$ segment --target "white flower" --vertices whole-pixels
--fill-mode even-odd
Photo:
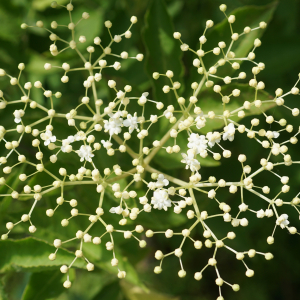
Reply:
[[[115,114],[109,114],[110,118],[107,122],[107,120],[104,121],[105,125],[104,124],[105,130],[105,132],[109,132],[110,137],[111,136],[114,134],[118,135],[121,131],[121,127],[123,123],[123,119],[120,116],[120,112],[116,112]]]
[[[74,142],[75,140],[75,136],[77,135],[73,136],[71,135],[67,137],[67,142],[68,140],[69,144]]]
[[[265,135],[268,139],[272,139],[277,138],[279,137],[280,133],[276,131],[267,131]]]
[[[165,110],[163,114],[167,119],[171,119],[169,118],[173,117],[173,113],[167,110]]]
[[[206,137],[208,140],[208,144],[211,148],[212,147],[216,144],[214,143],[219,143],[221,139],[220,133],[215,131],[216,132],[211,133],[213,132],[208,132],[206,136]]]
[[[133,116],[130,114],[127,115],[127,119],[123,121],[124,126],[129,127],[129,133],[131,134],[134,130],[134,129],[138,130],[138,122],[139,124],[137,114],[135,111],[134,116]]]
[[[19,123],[21,122],[21,118],[23,117],[25,113],[24,111],[20,109],[21,110],[15,110],[13,114],[15,117],[14,121],[15,123]]]
[[[66,146],[69,145],[68,141],[67,140],[63,140],[62,143],[61,149],[63,153],[64,152],[65,154],[66,150]]]
[[[109,141],[101,140],[101,144],[102,143],[104,148],[108,150],[109,149],[112,147],[112,143]]]
[[[78,133],[74,135],[73,140],[72,142],[77,141],[85,140],[86,138],[86,134],[82,131],[78,131]],[[69,138],[72,139],[72,136],[70,136],[69,135],[68,140]]]
[[[167,186],[169,183],[170,182],[166,179],[165,179],[163,174],[159,174],[157,180],[157,182],[155,184],[156,188],[162,188],[163,186]]]
[[[230,222],[231,220],[232,219],[230,214],[229,213],[225,213],[223,216],[224,221],[226,222]]]
[[[243,212],[244,212],[248,209],[248,205],[247,205],[244,203],[243,203],[238,206],[240,211]]]
[[[266,209],[265,214],[267,217],[272,217],[273,215],[273,210],[271,209]]]
[[[79,156],[81,158],[80,160],[81,162],[85,160],[90,162],[92,161],[92,157],[94,157],[94,154],[92,154],[92,148],[90,146],[82,145],[79,150],[76,151],[76,152]]]
[[[213,189],[211,189],[208,193],[208,198],[213,199],[215,197],[216,193],[217,192]]]
[[[50,130],[46,130],[46,132],[45,133],[41,133],[40,137],[44,140],[44,145],[47,146],[52,142],[53,144],[56,140],[56,136],[53,136],[51,131]]]
[[[66,152],[66,146],[67,146],[75,141],[74,136],[68,136],[68,138],[63,140],[62,139],[62,144],[61,148],[62,152]]]
[[[151,203],[155,209],[160,209],[158,210],[164,209],[166,212],[169,206],[170,208],[171,206],[171,201],[168,197],[168,193],[166,190],[162,189],[157,189],[159,190],[154,191],[153,196],[151,199]]]
[[[154,182],[149,182],[147,186],[149,189],[154,190],[156,189],[156,183]]]
[[[257,218],[263,218],[265,215],[265,213],[263,209],[259,209],[261,210],[257,211],[257,215],[256,213]]]
[[[117,91],[117,98],[119,99],[123,99],[125,95],[126,94],[122,91],[120,89],[118,93]]]
[[[188,51],[189,47],[190,46],[186,44],[182,44],[180,47],[182,51]]]
[[[78,169],[78,173],[81,174],[85,174],[85,173],[87,169],[85,167],[81,167]]]
[[[145,104],[147,101],[148,100],[147,97],[149,94],[150,93],[146,92],[145,93],[144,92],[140,98],[139,97],[139,101],[141,104]]]
[[[152,115],[150,116],[150,120],[152,123],[156,123],[158,120],[158,116],[156,115]]]
[[[204,127],[205,127],[206,122],[206,118],[204,117],[203,116],[203,112],[201,112],[201,114],[197,116],[196,120],[195,118],[196,126],[199,130],[200,129]]]
[[[84,233],[84,242],[91,242],[92,238],[92,236],[86,233],[85,235]]]
[[[188,139],[189,142],[187,146],[188,146],[188,148],[193,149],[197,152],[195,153],[198,154],[207,148],[207,143],[208,141],[206,140],[204,135],[199,136],[199,134],[192,133]]]
[[[183,153],[181,154],[183,158],[181,161],[181,162],[186,164],[186,169],[190,168],[191,171],[194,172],[198,171],[200,168],[200,162],[196,159],[194,158],[194,154],[189,152],[188,153],[188,154]]]
[[[66,145],[67,147],[70,143],[68,139],[64,139],[63,141],[62,139],[62,144],[61,148],[62,152],[66,152]]]
[[[139,200],[141,204],[145,205],[148,201],[147,197],[145,196],[141,197],[139,197]]]
[[[233,141],[234,140],[235,128],[233,123],[230,123],[229,125],[224,128],[225,132],[223,135],[223,139],[224,141],[228,139],[229,141]]]
[[[121,214],[123,212],[123,208],[122,208],[119,206],[115,207],[113,207],[108,211],[111,213]]]
[[[278,219],[277,217],[276,224],[277,226],[278,224],[281,228],[285,228],[289,223],[290,222],[286,219],[288,219],[288,215],[286,214],[282,214]]]
[[[119,70],[121,67],[121,63],[119,62],[115,62],[113,65],[113,66],[115,70]]]

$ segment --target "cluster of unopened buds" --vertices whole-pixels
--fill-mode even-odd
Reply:
[[[58,112],[54,110],[53,97],[63,98],[62,93],[46,90],[41,82],[20,84],[20,76],[26,65],[19,63],[19,77],[13,77],[0,68],[0,76],[8,76],[11,84],[20,89],[21,98],[10,101],[0,90],[0,109],[5,111],[8,106],[15,105],[10,129],[0,126],[0,142],[6,152],[0,157],[1,171],[0,185],[7,185],[8,192],[0,197],[10,196],[14,199],[32,199],[32,208],[15,223],[9,221],[6,225],[8,231],[1,236],[2,240],[7,239],[12,229],[20,223],[29,223],[29,232],[34,234],[37,229],[31,219],[35,207],[49,192],[56,191],[59,196],[54,207],[46,210],[46,215],[51,218],[62,205],[71,205],[70,215],[60,222],[64,228],[78,216],[87,217],[91,223],[88,227],[78,231],[68,240],[55,239],[53,243],[55,251],[49,255],[49,260],[55,260],[57,251],[71,241],[78,240],[78,249],[72,262],[68,265],[61,266],[60,271],[68,275],[63,287],[70,288],[69,271],[77,258],[84,258],[88,272],[95,268],[84,254],[84,243],[101,244],[102,239],[109,238],[104,247],[112,253],[111,265],[118,267],[118,260],[115,255],[114,246],[121,233],[126,240],[132,237],[138,241],[140,247],[146,247],[146,241],[138,237],[144,230],[143,226],[137,225],[132,229],[123,229],[129,219],[136,220],[140,214],[150,213],[154,210],[172,210],[177,214],[185,214],[189,220],[187,228],[178,233],[168,229],[157,232],[147,229],[144,235],[149,238],[156,234],[165,234],[166,238],[171,238],[175,235],[183,237],[177,249],[169,253],[156,250],[155,257],[160,263],[153,271],[158,274],[162,272],[162,261],[171,254],[178,257],[180,266],[178,277],[185,277],[186,273],[182,261],[186,244],[191,241],[196,251],[204,247],[213,248],[212,255],[202,269],[193,275],[199,281],[207,267],[212,266],[216,273],[216,285],[220,287],[218,300],[222,300],[221,285],[230,285],[234,291],[239,291],[239,285],[227,283],[220,274],[217,262],[217,255],[222,247],[232,252],[245,266],[247,277],[255,275],[244,260],[261,254],[266,260],[272,259],[274,255],[253,250],[234,250],[228,244],[235,238],[234,227],[246,227],[249,223],[244,213],[253,213],[258,218],[272,218],[275,229],[267,239],[268,244],[274,244],[274,234],[277,227],[288,230],[292,234],[299,234],[296,228],[290,225],[288,215],[281,209],[285,205],[292,206],[299,214],[300,195],[286,195],[290,189],[288,176],[276,174],[273,167],[282,167],[300,163],[290,156],[288,147],[297,144],[299,129],[289,125],[285,119],[276,120],[272,115],[266,115],[264,107],[281,106],[291,111],[291,116],[298,117],[300,109],[287,107],[284,98],[289,95],[299,95],[298,79],[290,91],[276,90],[273,99],[262,100],[258,99],[259,91],[264,89],[265,84],[257,79],[260,72],[264,70],[265,64],[255,62],[255,49],[261,45],[261,41],[255,38],[253,48],[246,57],[236,57],[231,48],[241,36],[266,27],[266,22],[261,22],[257,28],[246,27],[242,33],[233,32],[235,15],[226,15],[226,5],[221,5],[220,10],[225,14],[231,30],[231,41],[228,46],[221,40],[212,51],[205,50],[206,31],[214,25],[213,21],[208,20],[197,51],[190,49],[188,45],[182,42],[180,32],[174,32],[174,38],[181,41],[181,51],[192,51],[196,58],[192,61],[199,74],[199,82],[192,83],[190,99],[185,99],[177,94],[182,84],[173,81],[173,72],[169,70],[164,74],[153,73],[154,80],[166,75],[171,84],[163,87],[164,94],[173,91],[177,102],[164,108],[164,98],[159,102],[149,99],[149,93],[132,96],[132,86],[118,87],[114,80],[108,80],[107,84],[115,93],[115,97],[111,102],[98,99],[97,84],[102,79],[102,73],[107,68],[114,68],[117,72],[121,67],[119,60],[110,65],[107,58],[144,60],[142,53],[132,57],[125,51],[120,54],[112,53],[113,44],[131,36],[131,26],[138,21],[133,15],[129,29],[120,35],[111,35],[112,22],[106,20],[105,24],[111,39],[107,46],[102,45],[100,37],[95,37],[93,46],[86,47],[88,54],[82,54],[77,47],[77,43],[86,43],[86,36],[80,36],[78,41],[74,41],[74,32],[80,21],[90,18],[86,11],[75,24],[72,20],[73,4],[69,3],[65,8],[70,14],[70,23],[62,25],[53,20],[51,27],[65,26],[71,31],[72,41],[65,41],[38,21],[34,27],[23,23],[21,28],[38,27],[47,30],[51,41],[50,51],[53,57],[68,49],[76,51],[82,60],[82,67],[73,68],[67,63],[57,66],[46,62],[44,69],[58,68],[62,70],[61,83],[69,84],[68,72],[81,71],[87,76],[83,84],[84,95],[79,105],[70,111]],[[228,103],[242,94],[236,87],[230,94],[223,94],[221,90],[234,81],[246,79],[246,73],[241,71],[237,77],[221,77],[216,75],[223,65],[229,65],[237,71],[244,60],[253,64],[252,73],[247,75],[249,84],[253,89],[253,97],[233,110],[227,109]],[[182,167],[190,170],[190,178],[186,181],[167,175],[151,166],[152,159],[159,152],[166,152],[170,155],[182,154]],[[199,156],[203,159],[221,160],[226,159],[238,160],[241,165],[241,174],[228,174],[229,178],[201,177]],[[99,200],[92,215],[80,211],[76,208],[79,200],[66,198],[65,187],[81,185],[99,192]],[[261,166],[253,170],[247,163],[247,154],[240,153],[235,158],[229,148],[239,136],[245,135],[261,146],[263,150],[257,156]],[[119,150],[126,159],[132,158],[132,167],[129,171],[116,164],[100,171],[94,161],[97,156],[114,156]],[[222,113],[211,111],[202,111],[199,92],[206,88],[219,94]],[[160,140],[149,140],[150,134],[162,117],[171,123]],[[6,178],[15,168],[19,168],[22,164],[26,164],[26,172],[19,175],[20,184],[14,189],[6,183]],[[36,160],[31,162],[23,155],[20,146],[25,135],[31,138]],[[217,236],[211,228],[214,218],[221,218],[230,227],[226,236]],[[64,153],[70,154],[78,165],[78,174],[70,174],[60,155]],[[32,88],[43,89],[49,107],[44,106],[31,99],[30,92]],[[254,106],[265,116],[265,125],[257,118],[252,118],[250,124],[243,124],[242,120]],[[26,184],[32,176],[42,172],[48,175],[49,184],[45,186]],[[263,184],[264,177],[255,178],[262,173],[266,176],[274,176],[278,181],[279,191],[273,191]],[[56,123],[57,119],[64,119],[74,134],[60,137],[60,130]],[[207,122],[223,121],[221,130],[200,134]],[[200,211],[199,204],[205,197],[215,202],[215,212]],[[129,206],[129,200],[138,197],[133,185],[138,182],[145,186],[145,194],[138,198],[137,205]],[[235,203],[230,205],[217,199],[226,191],[236,195]],[[120,228],[116,228],[105,221],[105,214],[118,214]],[[261,209],[255,211],[249,207],[248,196],[261,198]],[[213,66],[206,66],[203,59],[207,54],[221,57]],[[112,201],[106,194],[112,193],[119,206],[109,205],[109,211],[103,210],[103,203]],[[35,109],[40,110],[40,118],[31,123],[25,118]],[[203,229],[203,241],[193,239],[193,229],[197,226]],[[45,164],[49,159],[52,164],[60,164],[58,174],[49,171]],[[104,227],[102,235],[93,236],[88,231],[96,225]],[[157,115],[147,115],[147,105],[156,105]],[[284,131],[291,134],[291,138],[282,140],[279,134]],[[94,60],[95,47],[102,49],[102,54]],[[185,148],[177,144],[179,134],[185,141]],[[126,277],[125,270],[118,269],[118,278]],[[141,112],[131,110],[132,102],[141,108]],[[119,182],[125,178],[129,179],[126,186],[122,188]],[[53,153],[50,157],[43,156],[46,147]],[[134,150],[127,143],[131,139],[136,140]],[[230,212],[234,204],[238,209],[238,213],[234,215]],[[272,131],[264,129],[264,125],[273,127]],[[151,176],[150,182],[145,179],[148,172]],[[58,43],[65,44],[60,49]],[[54,1],[52,7],[59,5]],[[215,84],[214,80],[224,84]]]

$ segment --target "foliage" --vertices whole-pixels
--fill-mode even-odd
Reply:
[[[135,300],[146,299],[175,300],[179,299],[206,300],[218,297],[214,274],[210,274],[200,282],[194,280],[193,275],[198,258],[187,251],[185,257],[185,269],[190,269],[192,274],[178,280],[178,262],[171,258],[160,275],[152,274],[155,265],[154,252],[159,248],[165,253],[176,248],[179,242],[157,236],[148,241],[148,247],[139,250],[133,240],[125,240],[114,250],[121,257],[120,268],[127,271],[126,281],[119,280],[110,264],[111,256],[104,250],[90,244],[85,249],[95,265],[95,271],[87,274],[83,260],[75,262],[76,271],[70,271],[70,278],[76,283],[69,291],[61,288],[66,276],[57,270],[62,264],[71,262],[74,255],[66,249],[60,250],[55,261],[49,261],[47,257],[53,250],[52,243],[55,238],[66,240],[79,229],[90,224],[81,218],[64,229],[59,223],[71,209],[63,206],[51,221],[46,220],[45,210],[54,207],[55,192],[50,192],[35,209],[34,223],[38,228],[34,238],[29,238],[24,226],[17,227],[10,237],[17,240],[0,241],[0,299],[63,299],[120,299]],[[115,32],[120,32],[127,26],[131,15],[136,15],[140,21],[132,28],[133,36],[114,48],[118,54],[124,47],[133,56],[139,53],[146,53],[146,62],[125,61],[119,72],[107,70],[104,76],[106,80],[115,80],[118,86],[131,85],[138,95],[145,91],[150,93],[149,98],[164,102],[166,107],[176,101],[174,95],[162,93],[162,87],[168,83],[168,77],[156,81],[152,76],[153,72],[165,73],[169,69],[174,71],[174,80],[182,82],[179,96],[189,96],[191,82],[200,80],[196,68],[190,68],[190,62],[194,57],[192,53],[182,55],[178,41],[173,39],[173,31],[181,31],[183,40],[193,49],[198,49],[195,43],[204,30],[206,19],[213,19],[217,24],[208,35],[208,46],[212,49],[220,39],[231,36],[228,26],[216,8],[222,2],[205,0],[165,0],[142,1],[136,0],[76,0],[74,4],[74,18],[78,19],[84,11],[90,11],[90,18],[82,23],[77,38],[81,35],[86,35],[87,43],[78,48],[83,51],[87,44],[92,44],[95,36],[100,36],[105,44],[111,39],[105,30],[104,21],[110,18]],[[21,62],[26,63],[26,71],[22,77],[23,83],[39,80],[47,90],[59,91],[64,95],[63,102],[58,99],[53,100],[54,110],[70,111],[83,95],[81,83],[87,78],[80,72],[71,72],[70,81],[75,83],[71,87],[61,84],[61,70],[52,68],[48,73],[43,67],[46,62],[55,62],[50,54],[48,33],[33,27],[23,32],[19,27],[22,22],[33,24],[41,18],[47,26],[55,19],[60,23],[68,23],[68,17],[63,9],[53,10],[48,7],[52,1],[45,0],[41,1],[14,0],[0,3],[0,67],[17,77],[16,66]],[[244,1],[232,0],[227,3],[229,13],[233,11],[237,18],[236,29],[239,33],[246,26],[254,26],[265,20],[269,25],[262,40],[264,47],[257,49],[256,56],[268,66],[260,75],[266,85],[265,91],[259,91],[259,100],[271,100],[275,90],[279,85],[284,91],[289,90],[299,72],[300,60],[298,53],[300,44],[295,37],[300,27],[297,15],[299,3],[248,0]],[[254,258],[255,278],[239,278],[244,271],[238,264],[230,273],[230,281],[239,282],[243,290],[242,299],[297,299],[299,290],[293,282],[299,277],[297,270],[300,264],[296,254],[300,245],[298,237],[277,233],[275,246],[270,250],[265,240],[274,227],[263,220],[250,220],[249,234],[244,236],[242,228],[235,229],[240,238],[232,243],[234,247],[253,247],[273,252],[275,259],[270,263]],[[170,227],[179,232],[188,224],[186,218],[171,212],[158,212],[151,215],[145,214],[138,220],[144,227],[159,231]],[[182,166],[180,152],[171,156],[161,150],[153,160],[153,166],[173,177],[188,182],[189,174]],[[5,231],[5,223],[10,221],[17,222],[22,214],[28,213],[28,199],[15,200],[4,196],[0,201],[1,233]],[[202,178],[214,175],[218,178],[225,178],[228,171],[239,174],[240,165],[200,158]],[[91,191],[87,198],[84,187],[65,188],[69,198],[81,198],[80,209],[92,213],[100,195]],[[247,163],[260,167],[257,161],[257,149],[248,138],[241,138],[232,150],[234,154],[247,152]],[[221,92],[228,95],[235,87],[241,90],[241,97],[233,99],[226,108],[232,110],[239,107],[254,94],[248,86],[239,83],[224,87]],[[213,110],[218,113],[216,106],[220,97],[210,89],[203,88],[198,97],[203,111]],[[115,155],[94,161],[99,169],[118,164],[129,171],[132,158]],[[264,31],[255,31],[238,43],[235,52],[245,56],[252,48],[253,40],[261,36]],[[74,66],[81,66],[81,60],[72,52],[65,51],[54,60],[61,64],[67,60]],[[19,93],[0,76],[0,86],[8,100],[18,99]],[[265,105],[263,109],[276,117],[290,119],[290,113],[282,111],[273,103]],[[5,182],[15,190],[18,186],[18,177],[30,167],[12,171]],[[296,194],[300,175],[299,169],[293,167],[290,179],[291,193]],[[199,134],[220,129],[224,124],[220,120],[212,122],[208,119],[206,128],[199,129]],[[113,98],[113,92],[101,81],[98,97],[105,100]],[[32,89],[32,97],[38,104],[49,105],[41,89]],[[225,274],[232,266],[232,258],[226,252],[219,263]],[[4,112],[0,110],[1,125],[5,127],[11,123],[12,107]],[[153,132],[153,140],[161,138],[169,124],[161,118],[157,132]],[[262,121],[264,117],[253,107],[247,113],[244,122],[249,124],[253,115]],[[75,173],[77,167],[72,156],[65,155],[62,160]],[[30,179],[29,185],[46,184],[47,179],[39,174]],[[30,148],[31,139],[27,139],[23,151],[30,159],[36,155]],[[68,136],[72,131],[59,119],[60,136]],[[201,198],[200,210],[209,210],[211,202]],[[264,178],[270,189],[278,187],[274,179]],[[145,191],[137,182],[134,187],[139,198]],[[290,107],[299,107],[297,96],[288,101]],[[232,299],[240,299],[241,295],[230,292],[228,288],[225,292]],[[223,222],[215,223],[215,232],[221,232]],[[7,194],[9,189],[5,186],[0,186],[0,194]],[[187,141],[178,139],[177,142],[183,150]],[[47,167],[52,172],[57,172],[57,167],[49,163]],[[110,223],[117,224],[117,218],[108,216]],[[291,156],[296,156],[299,151],[291,148]],[[37,118],[34,113],[28,117],[28,122]],[[129,183],[124,179],[120,184],[123,188]],[[106,196],[113,202],[114,198],[112,192]],[[250,74],[252,66],[243,65]],[[288,122],[296,127],[297,122],[292,119]],[[224,196],[223,200],[230,203],[232,199]],[[71,242],[70,249],[75,250],[76,244]],[[60,0],[59,4],[65,5],[68,1]],[[52,154],[49,150],[45,150],[45,156]],[[215,62],[207,58],[206,63],[210,64]],[[202,234],[199,229],[196,234],[199,238]],[[236,116],[233,120],[237,122],[241,119]],[[155,112],[149,107],[149,115]],[[134,109],[142,111],[137,104]],[[209,257],[206,251],[202,257]],[[112,205],[106,205],[108,211]]]

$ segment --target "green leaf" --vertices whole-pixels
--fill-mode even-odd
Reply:
[[[56,73],[60,71],[59,69],[53,68],[50,70],[45,70],[44,66],[46,62],[47,63],[52,63],[55,65],[58,63],[54,60],[52,61],[45,57],[41,55],[35,54],[37,53],[32,53],[30,57],[30,61],[29,62],[26,66],[26,70],[28,73],[32,73],[40,75],[46,75],[57,72]]]
[[[243,104],[246,100],[251,102],[254,101],[255,94],[255,90],[246,84],[233,84],[222,86],[222,95],[230,95],[234,89],[239,89],[241,92],[240,96],[235,98],[236,97],[231,96],[229,103],[224,106],[226,110],[232,111],[243,106]],[[222,115],[223,111],[223,107],[222,103],[221,96],[210,89],[211,90],[204,90],[199,96],[199,100],[198,104],[201,108],[206,115],[208,112],[213,110],[217,115]],[[274,102],[269,102],[265,104],[263,104],[259,109],[252,105],[250,110],[244,110],[246,116],[254,115],[258,115],[276,105]],[[207,119],[206,126],[199,131],[205,133],[219,128],[224,126],[224,121],[220,119],[212,119],[214,120]],[[270,100],[274,98],[264,90],[258,90],[257,99],[262,100]],[[236,115],[229,118],[237,122],[241,119]]]
[[[177,136],[176,140],[176,144],[180,146],[180,151],[181,152],[177,153],[168,154],[165,149],[161,149],[155,156],[153,160],[157,164],[164,169],[167,170],[181,169],[185,167],[185,165],[180,161],[183,159],[181,153],[185,153],[188,149],[187,146],[188,142],[187,137],[188,139],[188,135],[186,133],[182,132]],[[208,156],[205,158],[203,158],[199,155],[198,154],[197,159],[203,167],[210,167],[219,166],[220,162],[213,159],[212,157]],[[173,141],[170,140],[168,144],[165,146],[171,146],[173,142]],[[159,135],[158,135],[156,139],[159,139]]]
[[[75,258],[74,254],[64,249],[59,249],[56,259],[53,262],[48,259],[49,254],[54,252],[55,248],[50,244],[40,240],[31,237],[20,240],[1,240],[0,243],[1,254],[0,259],[0,273],[5,272],[12,269],[24,269],[29,270],[35,272],[40,271],[44,269],[51,268],[55,267],[56,268],[64,264],[72,263],[70,262]],[[85,264],[83,260],[76,260],[74,267],[85,268]]]
[[[162,149],[155,155],[154,159],[155,163],[167,170],[178,169],[183,167],[185,166],[181,163],[182,157],[180,153],[172,153],[171,155],[166,152],[165,149]]]
[[[7,41],[14,42],[15,42],[16,34],[19,34],[20,30],[19,23],[21,19],[17,13],[18,12],[14,11],[12,7],[10,7],[5,9],[1,8],[0,11],[0,25],[2,30],[0,32],[0,38]],[[5,44],[5,43],[1,44],[1,48],[4,48]],[[13,18],[14,22],[10,22]]]
[[[106,251],[105,252],[98,246],[91,244],[86,244],[84,247],[84,251],[89,254],[89,257],[91,257],[95,265],[105,271],[116,276],[117,276],[117,269],[111,265],[111,261],[112,257],[111,254]],[[125,254],[116,244],[114,250],[117,258],[119,259],[118,268],[119,269],[126,272],[126,280],[134,285],[138,286],[144,290],[148,290],[141,281],[135,269],[131,263],[130,263],[125,255]],[[135,246],[138,247],[138,245]]]
[[[151,299],[160,300],[179,300],[179,297],[175,297],[153,291],[146,292],[141,289],[137,287],[132,285],[125,281],[121,281],[121,287],[123,291],[123,292],[129,300],[153,300]]]
[[[92,272],[88,272],[85,270],[77,270],[76,275],[76,282],[73,282],[71,289],[59,297],[54,299],[79,299],[90,300],[92,299],[103,290],[104,287],[112,282],[117,280],[116,274],[111,275],[102,270],[96,269]],[[66,296],[66,298],[63,297]]]
[[[10,54],[6,51],[4,49],[0,49],[0,52],[1,60],[11,64],[13,64],[14,60]]]
[[[172,211],[171,210],[167,212],[158,210],[154,212],[156,213],[150,213],[144,214],[139,217],[140,219],[141,224],[147,228],[151,228],[153,230],[165,230],[166,226],[167,223],[169,227],[173,229],[181,226],[189,221],[183,214],[176,214]]]
[[[110,284],[104,287],[93,299],[94,300],[99,300],[97,299],[106,300],[117,300],[122,299],[124,298],[120,298],[121,294],[121,290],[120,286],[119,281],[115,281]]]
[[[19,175],[23,173],[26,166],[26,164],[24,164],[18,169],[14,169],[12,173],[6,178],[6,183],[10,185],[10,186],[13,190],[17,189],[18,186],[20,181],[19,179]],[[12,200],[12,197],[10,196],[7,196],[3,197],[0,203],[0,215],[1,219],[5,217],[4,216]],[[8,187],[4,185],[0,187],[0,193],[6,193],[8,194],[12,192],[7,188]]]
[[[144,29],[144,42],[146,46],[147,53],[146,60],[146,70],[148,74],[152,79],[154,95],[155,99],[166,104],[171,104],[172,99],[174,102],[174,97],[172,93],[164,94],[161,89],[165,85],[170,85],[170,81],[168,78],[162,77],[155,81],[152,76],[153,72],[158,72],[161,74],[165,74],[167,70],[172,70],[174,73],[174,81],[180,80],[183,74],[183,69],[181,59],[182,54],[177,42],[173,37],[173,33],[174,31],[171,19],[167,12],[165,4],[163,0],[153,0],[147,11],[145,19],[146,25]]]
[[[279,2],[275,1],[275,2],[269,4],[265,6],[251,6],[238,9],[234,11],[235,16],[236,14],[237,21],[234,27],[235,32],[242,32],[245,26],[249,26],[252,28],[258,27],[259,23],[262,21],[269,23],[272,18],[275,10]],[[251,31],[250,33],[243,36],[237,41],[232,49],[236,53],[236,57],[242,57],[246,55],[253,47],[254,40],[261,37],[265,31],[261,29],[257,29],[259,30]]]
[[[96,36],[101,36],[103,28],[104,19],[103,10],[103,9],[98,8],[100,9],[96,9],[93,11],[89,12],[90,17],[86,20],[82,20],[78,25],[75,30],[76,40],[83,34],[86,38],[86,43],[82,44],[78,43],[78,47],[81,51],[81,49],[85,49],[87,44],[88,45],[93,44],[93,41]],[[80,19],[82,15],[78,15],[74,14],[74,16],[75,20]]]
[[[270,21],[277,6],[278,2],[276,1],[264,6],[246,6],[236,9],[229,14],[235,15],[236,21],[232,24],[233,32],[236,33],[241,34],[246,26],[256,29],[261,21],[269,22]],[[224,50],[226,52],[231,40],[231,34],[229,24],[226,18],[207,32],[207,42],[204,46],[204,50],[207,51],[217,46],[219,41],[225,41],[227,46]],[[241,36],[238,40],[234,42],[231,50],[236,53],[236,58],[245,57],[254,46],[254,40],[261,37],[265,30],[261,29],[257,29]],[[204,57],[204,62],[207,68],[207,69],[216,63],[221,57],[210,54]],[[217,76],[227,76],[234,72],[230,65],[226,64],[225,66],[218,69]],[[243,61],[237,61],[240,63]]]
[[[52,299],[52,298],[56,299],[59,295],[65,291],[65,288],[63,287],[63,283],[66,279],[66,275],[60,272],[60,270],[53,271],[48,271],[33,273],[31,275],[28,283],[23,293],[22,300],[41,300]]]
[[[0,299],[3,300],[8,300],[7,294],[6,293],[4,289],[4,283],[3,285],[4,281],[3,278],[0,278]]]
[[[183,150],[178,153],[176,153],[168,154],[163,148],[162,150],[158,152],[154,158],[155,163],[156,163],[162,167],[167,170],[177,169],[181,169],[186,166],[180,161],[183,159],[181,153],[186,152]],[[199,156],[197,156],[197,160],[200,162],[201,166],[212,167],[221,165],[220,164],[220,162],[213,159],[212,157],[208,156],[205,158],[203,158]],[[185,148],[187,148],[187,144],[188,142],[186,138],[186,143]]]
[[[53,1],[54,0],[33,0],[32,7],[36,10],[41,10],[39,11],[45,10],[45,9],[50,7],[50,6]],[[68,0],[57,0],[56,2],[61,5],[64,5],[70,1]]]
[[[0,287],[1,287],[2,284],[2,288],[0,288],[0,297],[1,300],[19,300],[28,282],[29,277],[27,273],[10,271],[0,275]]]

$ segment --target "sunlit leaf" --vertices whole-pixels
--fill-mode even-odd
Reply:
[[[247,101],[253,102],[255,99],[255,89],[246,84],[231,84],[229,85],[222,86],[222,91],[221,91],[223,95],[230,95],[234,89],[239,89],[241,92],[239,97],[235,97],[231,96],[229,103],[225,105],[225,110],[233,111],[243,106],[244,102]],[[202,111],[206,114],[210,111],[214,111],[218,115],[223,115],[223,108],[221,96],[210,89],[202,92],[199,96],[198,106],[201,107]],[[207,119],[206,126],[199,131],[205,133],[206,133],[224,126],[224,121],[220,119],[212,119],[214,120]],[[274,102],[269,102],[265,104],[263,104],[259,109],[252,105],[250,110],[244,110],[246,116],[254,115],[258,115],[276,105]],[[274,98],[265,91],[261,90],[258,90],[257,97],[260,101],[266,100],[270,100]],[[235,121],[239,121],[240,119],[236,114],[229,118]]]
[[[60,272],[59,268],[58,270],[48,271],[33,273],[31,275],[22,297],[22,300],[43,300],[55,298],[65,291],[65,288],[63,287],[63,283],[66,279],[66,275]]]
[[[74,254],[64,249],[58,249],[57,257],[53,262],[48,259],[49,254],[54,252],[55,250],[54,246],[50,245],[50,244],[40,240],[31,237],[23,239],[14,241],[15,240],[1,240],[0,243],[1,252],[0,261],[0,273],[4,272],[11,269],[25,269],[33,271],[39,271],[47,268],[51,268],[60,266],[64,264],[70,263],[74,258]],[[74,266],[76,267],[85,268],[85,263],[81,260],[76,260]]]
[[[50,6],[53,1],[54,0],[33,0],[32,4],[33,8],[37,10],[41,10],[41,11],[46,9],[46,8],[50,7]],[[69,3],[69,0],[57,0],[56,2],[61,5],[65,5],[65,4]]]
[[[164,1],[160,0],[153,0],[146,14],[145,21],[146,19],[146,25],[144,31],[144,39],[147,50],[146,64],[146,68],[148,75],[153,81],[154,98],[158,101],[160,101],[166,104],[170,104],[175,99],[173,95],[163,93],[162,88],[165,85],[170,85],[170,80],[163,77],[156,81],[152,77],[153,72],[158,72],[161,74],[165,74],[167,70],[172,70],[174,73],[174,81],[180,81],[183,74],[181,59],[182,54],[177,42],[173,37],[173,33],[174,31],[172,22],[166,8]]]

